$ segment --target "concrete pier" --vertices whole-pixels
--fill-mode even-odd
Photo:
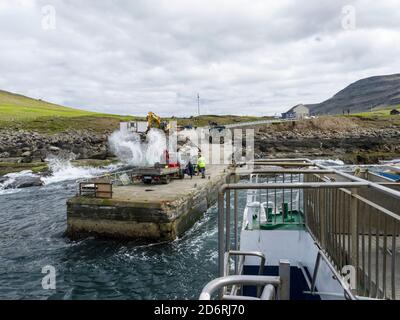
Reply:
[[[125,186],[113,186],[113,199],[104,199],[81,196],[77,196],[67,201],[67,234],[71,239],[89,235],[94,235],[113,238],[128,239],[145,239],[161,241],[172,240],[190,228],[196,221],[200,219],[205,211],[216,202],[218,191],[221,185],[225,183],[229,173],[228,167],[224,165],[207,166],[206,180],[197,175],[191,179],[187,176],[182,180],[172,180],[170,184],[164,185],[148,185],[141,183]]]

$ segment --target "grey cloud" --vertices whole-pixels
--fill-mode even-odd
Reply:
[[[103,112],[126,114],[144,114],[150,109],[162,115],[191,115],[197,112],[196,94],[200,91],[202,110],[209,113],[272,114],[283,111],[298,103],[313,103],[326,99],[351,82],[366,76],[399,72],[400,63],[396,57],[400,55],[399,1],[387,0],[322,1],[312,0],[301,2],[293,0],[273,1],[207,1],[105,0],[99,1],[57,0],[17,1],[1,0],[0,5],[0,89],[13,91],[67,105]],[[55,6],[57,17],[57,29],[45,31],[41,29],[42,6],[49,4]],[[342,6],[351,4],[356,8],[357,28],[351,32],[341,28]]]

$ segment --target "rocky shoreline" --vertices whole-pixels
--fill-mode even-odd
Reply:
[[[2,130],[0,133],[0,189],[7,189],[22,188],[34,186],[39,186],[43,184],[41,177],[45,177],[53,173],[48,163],[45,159],[52,156],[69,161],[75,166],[103,167],[114,163],[115,159],[109,150],[108,143],[107,144],[109,132],[100,133],[90,130],[72,130],[51,135],[47,134],[24,130],[13,131],[11,130]],[[15,174],[22,171],[27,171],[26,174]]]
[[[109,151],[107,143],[108,136],[111,132],[98,133],[91,130],[72,130],[65,132],[49,135],[30,131],[20,130],[16,131],[8,130],[4,130],[0,132],[0,160],[6,158],[20,158],[21,162],[28,163],[42,161],[50,154],[56,154],[61,151],[74,153],[77,159],[105,159],[113,155]]]
[[[377,121],[363,121],[356,118],[334,117],[325,117],[316,119],[292,122],[274,123],[255,127],[255,154],[256,158],[291,157],[324,158],[338,159],[350,164],[365,164],[376,163],[380,160],[400,158],[400,121],[397,123]],[[88,129],[83,130],[71,130],[51,135],[25,130],[0,130],[0,176],[10,172],[16,172],[24,170],[31,170],[35,173],[46,171],[45,159],[50,155],[58,156],[63,153],[69,153],[74,154],[75,159],[93,159],[97,162],[95,166],[101,166],[102,162],[114,156],[110,150],[108,143],[108,137],[113,131],[98,132]]]
[[[400,157],[400,126],[389,124],[385,127],[373,122],[366,125],[363,121],[355,119],[339,118],[331,118],[327,119],[319,119],[266,125],[257,129],[255,136],[255,153],[258,158],[287,157],[328,158],[341,160],[349,164],[369,164],[376,163],[380,160],[392,159]]]

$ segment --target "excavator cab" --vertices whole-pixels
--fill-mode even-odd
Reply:
[[[169,128],[168,126],[168,122],[164,121],[161,121],[161,118],[155,114],[153,112],[149,111],[146,119],[147,119],[148,126],[147,129],[146,133],[152,128],[160,129],[161,130],[165,132],[167,132]]]
[[[154,112],[149,111],[146,118],[148,125],[147,131],[148,131],[152,128],[159,128],[161,123],[161,121],[160,117],[159,117],[153,113]]]

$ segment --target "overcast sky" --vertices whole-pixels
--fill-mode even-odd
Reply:
[[[0,89],[11,91],[69,106],[110,113],[144,115],[149,109],[161,115],[176,115],[185,116],[197,113],[197,93],[200,92],[201,113],[253,115],[269,115],[284,111],[299,103],[313,103],[325,100],[350,83],[364,77],[400,72],[400,0],[365,0],[353,1],[331,0],[275,0],[224,1],[210,0],[155,1],[149,0],[0,0]]]

